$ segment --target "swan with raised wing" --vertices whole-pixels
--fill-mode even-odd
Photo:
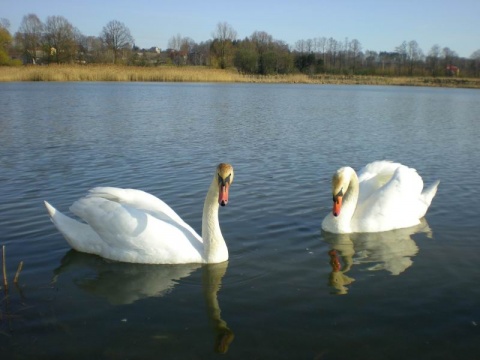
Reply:
[[[414,169],[401,164],[388,161],[375,161],[365,166],[358,174],[350,167],[343,167],[336,171],[332,179],[333,210],[324,219],[322,223],[322,229],[328,232],[340,234],[358,232],[378,232],[414,226],[419,224],[421,219],[426,213],[437,190],[439,181],[435,181],[432,185],[423,190],[423,180]]]
[[[229,164],[221,163],[217,167],[204,202],[202,222],[202,238],[165,203],[156,197],[140,190],[109,187],[98,187],[90,190],[89,194],[73,203],[69,209],[86,223],[80,222],[61,213],[45,200],[45,205],[52,221],[73,249],[82,252],[94,254],[111,260],[134,263],[164,264],[219,263],[228,260],[228,250],[219,225],[218,215],[219,205],[224,206],[228,203],[229,188],[233,181],[233,167]]]

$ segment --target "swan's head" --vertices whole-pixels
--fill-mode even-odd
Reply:
[[[218,202],[221,206],[225,206],[228,202],[228,194],[230,185],[232,184],[234,175],[233,168],[230,164],[222,163],[217,166],[216,173],[216,177],[218,185],[219,191]]]
[[[333,204],[333,208],[332,212],[335,217],[339,215],[341,209],[343,198],[347,191],[349,186],[350,180],[353,170],[352,168],[348,167],[342,167],[336,171],[332,178],[332,186]]]

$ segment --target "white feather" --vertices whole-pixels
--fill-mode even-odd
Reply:
[[[421,219],[426,213],[436,192],[439,182],[437,181],[427,189],[423,191],[423,181],[415,169],[400,164],[387,161],[377,161],[367,165],[356,175],[353,169],[349,168],[338,169],[337,173],[348,174],[348,179],[343,179],[345,192],[350,191],[350,196],[346,196],[340,214],[336,217],[331,213],[326,216],[322,223],[322,229],[329,232],[336,233],[369,232],[377,232],[414,226],[419,224]]]
[[[204,229],[205,233],[203,239],[165,203],[156,197],[140,190],[108,187],[98,187],[91,190],[88,195],[74,202],[69,210],[85,222],[83,223],[68,217],[61,213],[46,201],[45,205],[55,226],[64,236],[71,247],[78,251],[95,254],[112,260],[135,263],[175,264],[198,263],[216,263],[228,260],[228,251],[219,226],[218,217],[218,173],[216,172],[205,201],[203,219],[210,219],[208,229]]]

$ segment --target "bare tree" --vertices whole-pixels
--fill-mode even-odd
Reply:
[[[173,50],[180,51],[188,53],[195,47],[195,43],[194,40],[188,37],[183,37],[179,34],[177,34],[177,35],[170,38],[168,43],[168,47]]]
[[[193,52],[196,45],[193,39],[186,37],[182,37],[179,33],[169,39],[168,46],[170,50],[170,57],[174,64],[179,65],[183,65],[187,64],[188,60],[189,54]],[[192,61],[195,65],[199,60],[194,55]]]
[[[10,21],[8,19],[4,18],[0,18],[0,28],[3,29],[7,30],[8,31],[10,27]]]
[[[235,41],[237,36],[237,33],[232,26],[225,22],[221,22],[219,23],[218,23],[215,31],[213,34],[213,38],[222,41]]]
[[[43,23],[40,20],[37,15],[33,14],[29,14],[24,16],[21,23],[18,31],[15,35],[16,43],[23,53],[27,61],[33,63],[33,64],[37,63],[37,53],[41,48],[41,44],[44,27]]]
[[[176,35],[171,37],[168,42],[168,48],[173,50],[180,51],[181,46],[182,42],[182,36],[179,34]]]
[[[473,52],[471,56],[470,55],[471,63],[472,75],[476,77],[478,77],[480,74],[480,49],[479,49],[474,52]]]
[[[315,47],[316,51],[317,52],[322,55],[322,60],[324,65],[326,61],[326,49],[327,39],[324,37],[319,37],[321,38],[316,38],[314,39],[315,43]]]
[[[417,41],[413,40],[408,43],[407,48],[407,55],[409,66],[409,75],[413,75],[415,66],[423,57],[423,53],[418,44]]]
[[[365,53],[365,66],[368,71],[370,74],[374,74],[376,69],[377,64],[379,61],[379,56],[377,52],[376,51],[366,50]]]
[[[330,70],[334,69],[336,65],[338,53],[339,44],[338,41],[330,37],[328,40],[327,45],[327,49],[329,62],[329,66]]]
[[[305,42],[306,48],[306,52],[309,53],[313,53],[315,48],[315,43],[313,39],[307,39]]]
[[[362,48],[360,41],[356,39],[354,39],[350,42],[349,47],[349,52],[351,53],[352,63],[352,69],[355,74],[357,64],[359,60]]]
[[[433,45],[428,54],[427,59],[427,64],[426,64],[430,73],[430,75],[435,76],[439,74],[440,57],[441,53],[441,49],[439,45],[435,44],[436,45]]]
[[[213,33],[212,52],[218,60],[219,66],[221,68],[225,68],[232,64],[233,57],[233,43],[236,39],[237,33],[232,26],[225,22],[220,22]]]
[[[453,60],[458,57],[457,53],[449,48],[450,47],[445,47],[442,49],[442,53],[446,67],[448,65],[452,65]]]
[[[191,62],[195,65],[210,65],[210,58],[211,40],[208,40],[208,41],[197,44],[192,48],[193,57]]]
[[[85,40],[85,46],[87,50],[87,56],[88,62],[99,63],[106,62],[105,55],[106,55],[103,49],[103,43],[101,38],[99,37],[91,36],[87,36]]]
[[[470,58],[476,60],[480,59],[480,49],[477,50],[471,54]]]
[[[264,31],[254,31],[250,37],[251,41],[256,44],[257,50],[260,54],[264,53],[269,47],[273,42],[273,36]]]
[[[67,19],[61,16],[48,16],[45,26],[45,30],[44,45],[48,53],[48,58],[53,60],[58,63],[65,62],[70,62],[74,59],[76,52],[75,29]]]
[[[281,41],[276,40],[275,41],[271,35],[264,31],[255,31],[248,40],[253,44],[257,54],[257,64],[258,62],[257,70],[259,74],[266,75],[291,72],[294,65],[294,57],[291,53],[287,44]],[[307,43],[303,41],[298,44]],[[308,49],[308,43],[306,46]]]
[[[306,51],[306,41],[302,39],[295,42],[294,47],[295,51],[296,51],[301,54],[305,53]]]
[[[131,49],[134,44],[134,40],[131,34],[129,29],[121,22],[116,20],[112,20],[103,27],[100,37],[102,38],[102,40],[107,48],[112,51],[113,59],[113,63],[116,64],[118,60],[119,52],[123,50]]]
[[[395,48],[395,52],[397,53],[397,60],[398,72],[401,74],[407,62],[407,43],[408,42],[404,41],[400,45]]]

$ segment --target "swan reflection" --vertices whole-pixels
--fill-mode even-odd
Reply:
[[[202,267],[202,287],[207,310],[207,315],[215,333],[215,352],[226,353],[234,337],[233,332],[229,329],[227,324],[221,317],[221,310],[218,302],[217,295],[221,287],[222,279],[227,270],[228,261],[217,264],[150,265],[112,262],[96,256],[71,250],[63,258],[59,267],[54,270],[54,282],[63,273],[76,269],[86,269],[95,271],[95,276],[86,276],[75,279],[74,283],[80,288],[88,293],[106,299],[111,305],[124,305],[131,304],[138,300],[151,297],[161,297],[171,292],[180,279],[190,276],[196,270]]]
[[[326,242],[330,244],[329,254],[332,271],[329,276],[329,283],[335,294],[347,294],[349,285],[356,280],[347,274],[354,265],[367,264],[372,264],[367,269],[370,271],[386,270],[392,275],[399,275],[407,269],[413,264],[412,258],[418,253],[419,249],[417,245],[411,236],[418,233],[425,233],[427,237],[432,237],[432,232],[425,219],[422,219],[420,224],[414,227],[393,230],[388,232],[368,233],[335,234],[323,232],[322,234]]]

